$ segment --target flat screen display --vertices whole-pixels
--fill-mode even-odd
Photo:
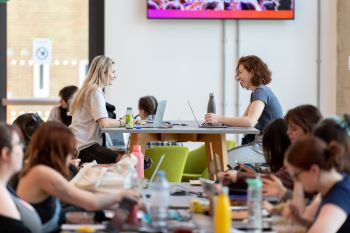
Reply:
[[[294,0],[147,0],[147,13],[149,19],[157,19],[168,18],[166,19],[177,18],[210,19],[294,19]]]

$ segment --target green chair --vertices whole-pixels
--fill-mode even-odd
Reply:
[[[189,152],[187,147],[179,146],[162,146],[150,148],[145,151],[145,154],[151,157],[153,161],[153,166],[150,168],[145,170],[145,178],[150,179],[157,164],[163,154],[166,154],[159,170],[165,170],[167,178],[169,182],[181,182],[183,172],[187,158]]]
[[[189,152],[184,170],[183,174],[182,179],[183,182],[187,182],[190,180],[199,179],[202,175],[202,174],[207,167],[206,151],[205,146],[206,145],[202,145],[202,146]],[[227,149],[229,150],[235,147],[236,145],[236,141],[232,140],[227,140],[226,143]]]

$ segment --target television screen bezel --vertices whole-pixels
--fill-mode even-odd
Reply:
[[[220,17],[197,17],[199,16],[191,17],[150,17],[149,14],[148,4],[148,0],[146,0],[146,7],[147,15],[147,19],[153,20],[172,19],[178,20],[179,19],[184,19],[203,20],[294,20],[295,18],[295,1],[297,0],[293,0],[293,9],[287,12],[292,11],[293,14],[291,18],[286,18],[266,17]],[[244,10],[244,12],[249,12],[246,10]],[[262,11],[265,12],[271,12],[269,11]],[[171,10],[174,11],[178,11],[176,10]],[[272,11],[275,12],[279,12],[277,11]],[[211,11],[213,10],[208,10]]]

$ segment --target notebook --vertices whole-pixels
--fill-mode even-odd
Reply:
[[[149,189],[148,188],[150,184],[151,183],[152,183],[161,165],[164,159],[165,155],[166,154],[163,154],[157,164],[155,169],[152,174],[151,178],[148,180],[145,179],[143,184],[143,188],[145,189]]]
[[[192,107],[189,101],[188,100],[188,104],[191,110],[193,116],[199,128],[228,128],[229,126],[219,123],[211,124],[205,124],[207,123],[199,124],[199,123]]]
[[[165,100],[163,100],[158,102],[158,105],[155,117],[153,123],[149,123],[140,125],[135,125],[135,128],[172,128],[172,124],[168,122],[163,122],[163,119],[166,105],[167,101]]]

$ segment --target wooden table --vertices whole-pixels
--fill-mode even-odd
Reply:
[[[102,128],[102,132],[107,132],[131,133],[130,149],[135,145],[141,145],[143,153],[145,152],[147,143],[151,141],[186,141],[205,142],[206,154],[209,169],[215,170],[215,174],[208,173],[213,177],[219,170],[226,169],[228,161],[227,157],[226,134],[258,134],[259,130],[252,128],[240,127],[218,128],[199,128],[194,121],[187,121],[183,122],[171,122],[174,124],[173,128],[147,128],[137,129],[115,128]],[[215,158],[217,154],[219,160],[217,162]],[[213,163],[216,167],[212,168]]]

